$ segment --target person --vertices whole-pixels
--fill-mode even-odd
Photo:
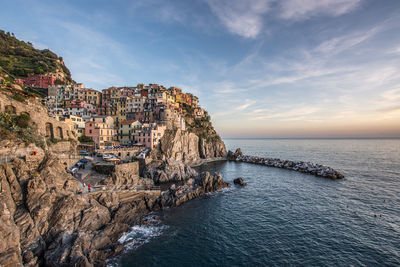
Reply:
[[[89,183],[88,187],[88,191],[91,192],[91,185]]]

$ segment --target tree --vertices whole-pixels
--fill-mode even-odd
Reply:
[[[29,123],[31,119],[29,115],[24,113],[21,114],[17,116],[16,115],[15,121],[16,125],[20,127],[21,128],[27,128],[29,125]]]
[[[90,137],[83,135],[79,137],[78,136],[78,141],[82,143],[93,143],[93,141]]]

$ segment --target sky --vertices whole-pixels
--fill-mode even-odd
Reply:
[[[214,127],[223,137],[284,138],[348,138],[400,137],[400,1],[396,0],[150,0],[137,1],[119,0],[108,1],[96,0],[65,1],[44,0],[3,0],[0,12],[0,29],[12,32],[20,39],[32,42],[37,49],[49,48],[63,58],[75,81],[84,83],[88,87],[99,90],[114,86],[135,85],[139,83],[157,83],[167,87],[175,86],[199,96],[201,105],[211,114]]]

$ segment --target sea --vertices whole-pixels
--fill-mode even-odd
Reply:
[[[167,209],[148,216],[155,224],[134,227],[119,240],[128,244],[123,253],[109,262],[111,266],[329,266],[400,266],[400,139],[223,139],[228,149],[233,150],[240,147],[244,154],[292,160],[308,161],[329,166],[343,173],[346,178],[339,180],[332,180],[287,170],[243,163],[229,162],[215,162],[198,167],[199,171],[219,172],[228,183],[241,176],[248,185],[244,187],[234,186],[188,202],[176,208]]]

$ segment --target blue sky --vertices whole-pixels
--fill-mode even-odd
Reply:
[[[31,42],[39,49],[48,48],[63,57],[75,80],[98,90],[112,86],[135,85],[139,83],[157,83],[167,86],[178,86],[199,96],[201,105],[210,112],[216,129],[224,137],[400,137],[400,1],[394,0],[217,0],[65,1],[4,0],[0,12],[0,28],[15,33],[16,37]]]

